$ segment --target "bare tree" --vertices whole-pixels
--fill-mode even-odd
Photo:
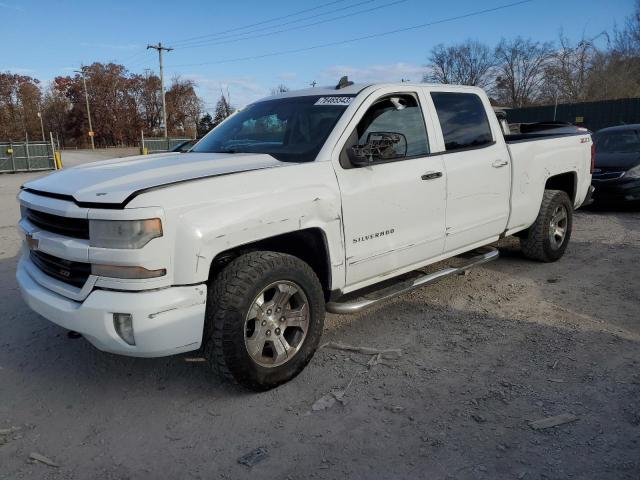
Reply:
[[[545,80],[545,71],[552,53],[552,44],[536,42],[518,37],[512,40],[502,39],[496,48],[495,53],[497,61],[497,73],[494,94],[498,101],[512,107],[524,107],[535,103],[540,96]]]
[[[276,95],[290,91],[289,87],[283,84],[280,84],[275,87],[271,88],[270,93],[271,91],[271,95]]]
[[[550,55],[544,71],[545,80],[542,90],[542,100],[550,103],[556,100],[566,102],[578,102],[587,100],[590,96],[589,85],[591,73],[599,53],[594,43],[595,38],[583,38],[575,44],[561,33],[558,46]]]
[[[467,40],[460,44],[446,47],[442,44],[436,45],[431,51],[429,61],[430,72],[423,77],[423,81],[447,84],[456,84],[486,87],[492,82],[492,71],[496,63],[494,53],[489,47],[475,40]]]
[[[69,100],[62,91],[56,88],[55,82],[52,82],[45,92],[42,103],[42,113],[46,131],[54,132],[59,135],[59,139],[63,146],[66,145],[66,124],[68,115],[71,109],[71,104]]]
[[[640,0],[636,0],[633,13],[626,19],[625,24],[622,30],[614,29],[613,52],[620,55],[639,57],[640,55]]]
[[[166,97],[169,129],[173,134],[184,135],[195,137],[197,130],[197,124],[202,111],[202,102],[198,97],[195,91],[195,82],[175,76],[172,81],[172,85],[166,93]]]
[[[640,0],[636,0],[634,10],[626,20],[623,29],[614,29],[611,49],[598,56],[590,80],[590,92],[596,99],[640,97]]]

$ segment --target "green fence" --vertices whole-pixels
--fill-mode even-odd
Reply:
[[[564,104],[541,106],[506,110],[509,123],[524,123],[548,121],[553,120],[562,121],[584,126],[594,131],[607,127],[619,125],[640,123],[640,98],[623,99]]]
[[[44,142],[0,142],[0,173],[15,172],[46,170],[50,170],[55,168],[54,156],[51,144]]]
[[[192,140],[192,138],[172,137],[167,138],[163,137],[144,137],[142,140],[142,147],[147,149],[148,153],[152,153],[165,152],[172,150],[173,148],[186,141]]]

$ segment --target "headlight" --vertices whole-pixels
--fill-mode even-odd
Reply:
[[[640,164],[628,170],[625,174],[625,178],[640,178]]]
[[[120,249],[137,249],[142,247],[155,238],[163,236],[161,219],[155,218],[154,219],[138,220],[90,220],[89,225],[89,229],[90,245],[94,247]]]

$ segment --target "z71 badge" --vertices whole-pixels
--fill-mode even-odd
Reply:
[[[394,227],[390,229],[386,230],[375,233],[374,233],[353,238],[352,242],[355,244],[365,241],[371,240],[377,238],[387,236],[393,234],[395,231]]]
[[[31,250],[37,250],[39,245],[39,240],[35,238],[29,233],[27,233],[25,237],[26,243],[30,251]]]

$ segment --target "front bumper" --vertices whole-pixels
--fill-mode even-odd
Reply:
[[[201,345],[203,330],[207,292],[206,284],[180,287],[172,287],[147,291],[129,292],[102,290],[94,290],[80,303],[53,292],[40,284],[29,272],[29,259],[24,257],[19,261],[16,276],[24,300],[31,309],[51,321],[67,329],[79,332],[97,348],[110,353],[141,357],[157,357],[171,355],[198,349]],[[117,334],[113,322],[113,313],[128,313],[132,315],[136,346],[129,345]]]

